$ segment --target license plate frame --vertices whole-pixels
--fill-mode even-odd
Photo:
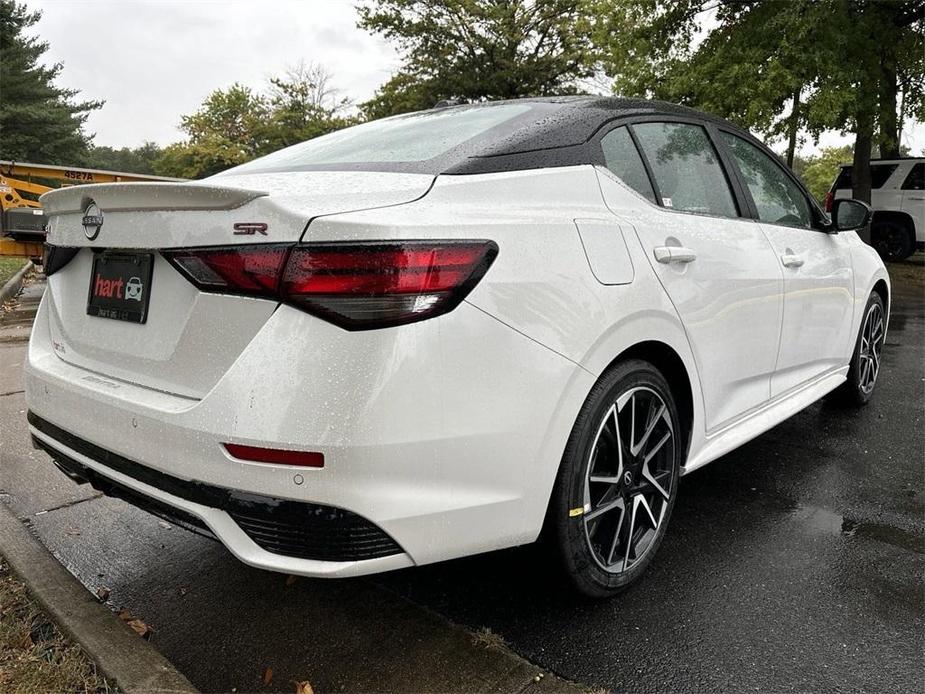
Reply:
[[[95,253],[92,260],[86,313],[91,316],[139,324],[144,324],[147,319],[151,290],[154,260],[154,253],[124,251],[105,251],[100,253]]]

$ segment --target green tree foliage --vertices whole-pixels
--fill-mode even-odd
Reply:
[[[802,179],[809,190],[821,203],[839,172],[841,165],[851,162],[853,157],[853,148],[849,145],[838,147],[824,147],[819,154],[800,158],[795,164],[794,170]]]
[[[907,112],[920,120],[925,113],[923,94],[923,77],[925,73],[925,0],[855,0],[838,2],[828,0],[836,5],[832,8],[837,33],[844,43],[836,42],[831,50],[831,71],[816,99],[826,107],[818,116],[829,127],[852,132],[855,137],[852,177],[854,197],[869,202],[871,189],[870,158],[874,144],[878,145],[884,156],[898,156],[900,152],[899,124]],[[906,90],[898,100],[897,90],[904,83]]]
[[[269,143],[267,128],[269,109],[265,98],[254,93],[251,89],[235,83],[226,90],[218,89],[211,93],[196,113],[181,117],[180,129],[187,135],[187,140],[167,146],[154,164],[157,174],[193,178],[208,176],[230,167],[246,162],[268,151]]]
[[[792,162],[800,130],[816,137],[823,131],[834,129],[855,134],[856,164],[866,171],[855,175],[855,196],[869,199],[869,158],[875,132],[882,132],[881,145],[886,153],[898,147],[899,125],[904,114],[917,116],[923,111],[922,79],[925,50],[922,39],[925,0],[794,0],[783,2],[753,0],[598,0],[596,34],[606,69],[615,76],[615,89],[624,94],[653,96],[711,111],[774,138],[784,136],[788,142],[788,161]],[[897,93],[901,94],[901,108],[897,106]]]
[[[331,76],[322,66],[301,64],[289,70],[284,77],[271,79],[268,92],[261,94],[239,84],[212,92],[195,113],[181,117],[180,129],[186,134],[186,140],[167,146],[153,164],[155,172],[160,175],[195,178],[208,176],[284,147],[327,133],[355,122],[343,114],[350,104],[331,85]]]
[[[348,99],[340,96],[339,90],[332,86],[332,75],[323,65],[300,63],[289,69],[284,77],[270,79],[268,98],[270,113],[269,133],[272,150],[298,143],[333,131],[354,123],[356,119],[344,115],[352,104]]]
[[[106,146],[92,146],[82,161],[82,165],[91,168],[122,172],[142,174],[155,174],[154,163],[162,153],[162,149],[154,142],[146,142],[141,146],[134,148],[125,147],[117,149]]]
[[[9,0],[0,0],[0,155],[7,159],[45,163],[73,162],[81,160],[86,153],[91,138],[82,129],[90,112],[101,107],[102,101],[73,101],[79,91],[56,87],[54,82],[62,70],[62,63],[44,67],[39,61],[48,48],[48,44],[23,33],[39,21],[42,13],[29,11],[24,4]]]
[[[361,105],[363,116],[373,118],[427,108],[444,99],[467,100],[498,99],[574,93],[576,81],[593,75],[592,23],[587,0],[384,0],[360,4],[358,25],[395,43],[403,58],[403,66],[377,93],[373,99]]]

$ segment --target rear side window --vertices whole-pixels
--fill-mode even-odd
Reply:
[[[918,163],[915,164],[903,183],[902,190],[921,190],[925,189],[925,163]]]
[[[642,123],[632,126],[652,171],[662,204],[666,207],[695,213],[729,217],[738,216],[733,196],[717,155],[705,131],[701,126],[679,123]]]
[[[881,189],[889,179],[898,166],[897,164],[871,164],[871,169],[872,189]],[[836,190],[847,189],[849,190],[853,188],[852,172],[852,167],[847,166],[842,168],[838,177],[833,187]]]
[[[602,138],[601,143],[606,167],[627,185],[654,203],[656,202],[654,193],[642,160],[625,125],[615,129]]]
[[[757,209],[759,220],[771,224],[809,228],[812,224],[812,216],[809,204],[801,189],[785,172],[777,161],[749,142],[730,133],[722,132],[722,136],[736,162]]]
[[[832,189],[835,190],[851,189],[853,187],[852,182],[851,167],[841,167],[839,174],[834,183]]]
[[[882,188],[897,168],[898,164],[876,164],[871,166],[872,185],[872,189],[877,189]]]

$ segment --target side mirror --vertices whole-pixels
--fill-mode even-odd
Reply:
[[[860,229],[866,227],[869,223],[871,219],[872,213],[870,206],[861,201],[853,199],[836,199],[833,204],[832,212],[831,214],[833,225],[835,231],[851,231]]]

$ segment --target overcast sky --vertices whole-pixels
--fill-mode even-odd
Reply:
[[[267,1],[199,0],[26,0],[27,6],[44,12],[36,31],[51,44],[46,60],[65,63],[58,83],[81,91],[84,98],[106,100],[104,107],[90,115],[88,130],[96,133],[95,144],[115,146],[137,146],[147,139],[165,145],[183,137],[177,127],[181,115],[195,111],[210,92],[237,82],[261,91],[270,76],[277,76],[301,60],[323,63],[334,75],[334,84],[355,100],[367,100],[398,66],[397,53],[385,42],[357,28],[354,3],[342,0]]]
[[[237,82],[261,91],[270,76],[280,75],[300,61],[323,63],[332,72],[334,85],[356,102],[368,99],[399,65],[398,56],[388,43],[357,28],[353,0],[25,0],[28,7],[44,11],[35,31],[51,45],[45,60],[65,63],[58,84],[81,90],[82,98],[106,100],[103,108],[91,114],[87,125],[97,145],[136,146],[149,139],[163,146],[183,138],[177,127],[181,115],[194,112],[210,92]],[[925,128],[920,123],[906,126],[902,139],[917,154],[925,150]],[[823,138],[820,145],[846,144],[850,140],[832,132]],[[803,150],[815,150],[810,142]]]

